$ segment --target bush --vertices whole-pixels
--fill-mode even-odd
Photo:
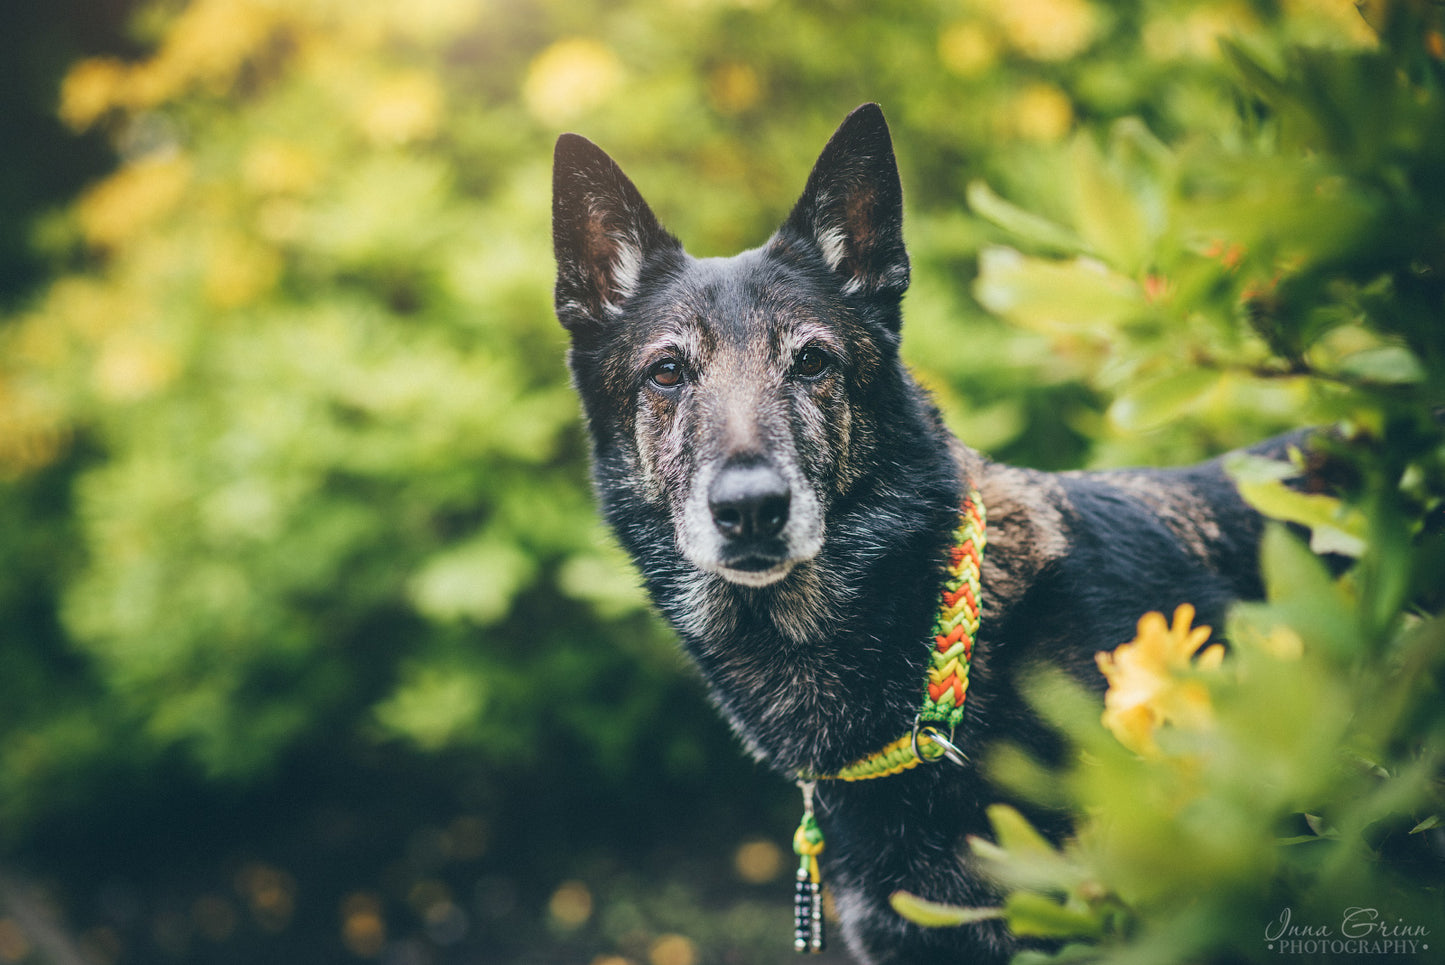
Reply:
[[[1019,961],[1263,961],[1287,954],[1423,953],[1440,918],[1442,748],[1445,744],[1445,594],[1445,432],[1439,407],[1445,391],[1445,203],[1438,172],[1445,169],[1445,40],[1437,7],[1399,2],[1374,11],[1379,40],[1362,47],[1299,46],[1280,35],[1257,35],[1224,44],[1238,111],[1214,113],[1224,125],[1161,140],[1135,119],[1089,127],[1073,139],[1056,194],[1031,199],[1039,214],[1010,204],[982,185],[973,189],[976,209],[1010,231],[1022,248],[985,251],[976,294],[997,314],[1116,359],[1106,376],[1124,389],[1109,409],[1114,422],[1143,431],[1206,411],[1248,410],[1283,392],[1312,420],[1335,427],[1319,455],[1298,454],[1295,466],[1240,458],[1231,467],[1244,496],[1277,521],[1262,547],[1267,601],[1236,607],[1229,621],[1230,656],[1203,650],[1211,631],[1190,627],[1192,611],[1142,618],[1136,640],[1099,659],[1110,686],[1104,714],[1060,681],[1038,680],[1033,702],[1072,739],[1079,753],[1057,772],[1007,752],[994,762],[998,776],[1028,799],[1087,816],[1073,839],[1059,849],[1044,841],[1017,811],[1001,806],[991,812],[998,842],[973,842],[1011,891],[1000,913],[1019,934],[1066,941],[1054,951],[1026,953]],[[992,912],[932,907],[902,895],[899,909],[923,921],[950,922]],[[1295,492],[1283,482],[1308,470],[1338,481],[1338,495]],[[1282,524],[1309,528],[1311,547]],[[1338,577],[1311,549],[1334,558]]]

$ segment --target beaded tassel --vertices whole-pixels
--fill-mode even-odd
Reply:
[[[797,875],[795,909],[795,936],[794,947],[797,952],[817,954],[825,948],[820,873],[817,855],[824,849],[823,833],[815,818],[812,799],[814,786],[813,782],[800,782],[804,797],[804,814],[794,836],[793,847],[801,859]]]

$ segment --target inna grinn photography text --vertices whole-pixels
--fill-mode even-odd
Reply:
[[[1264,936],[1268,949],[1282,955],[1413,955],[1428,952],[1430,929],[1426,926],[1389,916],[1372,907],[1355,906],[1345,909],[1334,924],[1297,922],[1288,906],[1265,927]]]

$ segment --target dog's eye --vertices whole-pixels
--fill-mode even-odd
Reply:
[[[797,376],[805,378],[814,378],[822,374],[828,367],[830,360],[829,356],[822,350],[811,346],[803,349],[795,358],[792,372]]]
[[[676,387],[684,381],[685,371],[683,364],[678,360],[671,358],[665,358],[651,365],[648,374],[649,380],[655,385],[661,388],[668,389]]]

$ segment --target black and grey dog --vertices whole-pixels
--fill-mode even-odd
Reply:
[[[903,240],[900,180],[884,115],[872,104],[854,110],[827,144],[787,222],[762,246],[729,258],[693,259],[662,226],[619,166],[590,141],[568,133],[556,143],[553,203],[557,315],[571,335],[570,365],[590,428],[596,489],[603,513],[640,570],[652,598],[700,669],[718,706],[751,751],[786,775],[832,773],[910,732],[922,695],[945,558],[967,489],[980,491],[988,515],[988,543],[982,566],[982,612],[964,718],[954,739],[970,763],[983,761],[990,741],[1048,748],[1051,737],[1020,697],[1020,682],[1034,668],[1053,665],[1101,688],[1093,655],[1131,639],[1139,615],[1189,602],[1216,627],[1230,601],[1260,594],[1256,557],[1262,525],[1216,462],[1175,470],[1048,474],[994,464],[954,439],[899,358],[900,304],[911,277]],[[983,809],[998,797],[976,765],[942,762],[876,781],[819,784],[816,810],[828,843],[821,861],[847,944],[865,963],[999,962],[1018,946],[999,922],[929,930],[901,920],[888,903],[896,889],[963,906],[989,905],[999,898],[963,846],[964,836],[989,833]],[[1258,451],[1284,457],[1284,441]]]

